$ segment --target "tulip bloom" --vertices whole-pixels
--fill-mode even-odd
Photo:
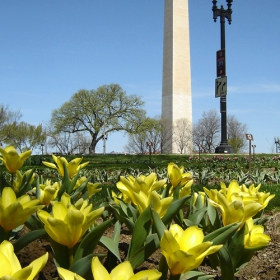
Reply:
[[[252,218],[247,220],[245,226],[246,226],[244,240],[244,247],[245,249],[254,250],[258,250],[263,248],[264,247],[268,246],[269,243],[271,239],[268,235],[264,234],[264,227],[261,225],[254,225],[253,219]]]
[[[219,191],[215,189],[209,190],[206,188],[204,188],[205,193],[209,196],[209,203],[213,206],[220,209],[222,214],[222,220],[224,226],[228,225],[232,223],[236,223],[241,222],[241,227],[245,222],[246,220],[254,216],[262,209],[262,205],[254,198],[247,196],[242,195],[240,187],[237,181],[233,180],[226,189],[225,183],[221,183],[221,190]]]
[[[31,200],[28,195],[24,195],[18,198],[17,199],[14,190],[9,187],[5,187],[2,192],[2,196],[0,198],[0,224],[3,229],[7,232],[12,230],[25,223],[29,216],[34,213],[45,206],[37,204],[41,203],[39,199]]]
[[[80,164],[83,158],[76,158],[72,160],[69,162],[63,157],[57,157],[54,155],[52,155],[53,161],[54,159],[55,164],[53,163],[43,161],[43,164],[51,168],[53,168],[57,170],[62,177],[64,176],[64,169],[63,164],[65,164],[67,168],[69,175],[69,179],[73,178],[78,171],[86,166],[90,162],[86,162],[82,164]]]
[[[144,193],[140,192],[138,195],[138,193],[134,193],[135,200],[138,207],[139,212],[142,213],[152,202],[153,209],[158,213],[160,217],[163,217],[167,211],[168,207],[169,207],[173,200],[173,197],[161,198],[161,197],[156,191],[152,191],[150,195],[148,196]]]
[[[4,149],[0,147],[0,152],[2,155],[2,157],[0,157],[0,160],[2,160],[5,166],[10,173],[14,173],[21,168],[27,158],[31,155],[32,151],[30,150],[24,152],[20,154],[17,153],[16,149],[12,146],[8,146],[4,148]]]
[[[58,182],[56,182],[53,184],[52,185],[50,180],[46,180],[45,184],[41,184],[39,185],[40,189],[40,195],[39,197],[41,204],[48,206],[52,200],[54,200],[57,196],[58,192],[60,188],[60,183]]]
[[[173,163],[169,163],[168,166],[167,171],[169,179],[174,189],[177,185],[178,187],[179,183],[182,188],[186,183],[192,179],[192,177],[191,173],[187,172],[184,173],[184,168],[183,166],[179,167],[175,164]]]
[[[169,230],[165,230],[160,242],[160,246],[162,250],[162,254],[165,256],[167,263],[172,275],[178,275],[194,269],[198,267],[202,262],[206,256],[214,253],[218,251],[223,245],[216,245],[212,246],[212,242],[203,242],[204,236],[202,229],[201,229],[196,226],[192,226],[188,228],[184,231],[178,224],[172,224]]]
[[[108,272],[105,267],[101,264],[98,258],[99,257],[93,257],[91,267],[92,269],[92,273],[95,280],[143,280],[141,279],[150,280],[157,280],[161,277],[161,273],[155,269],[151,270],[143,270],[135,274],[134,273],[131,265],[130,262],[126,261],[122,263],[121,263],[112,270],[110,274]]]
[[[126,178],[122,176],[120,177],[120,181],[116,183],[117,188],[126,196],[129,197],[134,204],[137,204],[134,197],[134,193],[139,193],[140,191],[144,193],[148,196],[149,196],[152,191],[156,191],[164,187],[166,183],[165,179],[157,181],[157,175],[154,173],[152,173],[147,176],[141,175],[139,177],[135,178],[133,176],[129,176]]]
[[[262,205],[262,207],[260,210],[264,209],[268,204],[270,200],[274,198],[275,197],[274,193],[273,195],[270,195],[269,191],[268,193],[264,192],[259,192],[259,190],[261,186],[261,184],[260,184],[256,187],[255,188],[254,184],[250,185],[248,189],[244,184],[241,187],[242,193],[241,195],[245,197],[249,197]]]
[[[62,197],[60,202],[54,202],[53,204],[52,215],[49,213],[43,210],[38,211],[38,215],[40,219],[44,224],[44,227],[50,237],[57,242],[68,247],[68,248],[72,248],[76,243],[78,243],[84,234],[88,229],[103,212],[104,210],[104,206],[91,212],[92,204],[88,204],[88,200],[79,200],[74,206],[70,201],[71,197],[65,192]]]
[[[41,271],[47,262],[48,258],[48,253],[45,254],[32,262],[28,267],[22,268],[20,263],[16,255],[15,256],[13,245],[7,241],[3,241],[0,245],[0,279],[11,279],[15,280],[19,279],[29,280],[33,280],[37,274]]]

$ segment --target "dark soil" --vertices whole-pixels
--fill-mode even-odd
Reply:
[[[271,242],[269,246],[263,250],[256,253],[246,267],[245,267],[236,275],[236,279],[241,280],[241,279],[248,280],[259,280],[263,279],[268,280],[275,280],[280,279],[280,212],[271,213],[271,219],[266,224],[266,232],[271,238]],[[48,241],[44,239],[38,239],[30,244],[19,252],[17,255],[23,268],[35,259],[43,255],[46,251],[49,252],[49,260],[47,264],[36,279],[45,280],[56,278],[58,279],[58,275],[56,269],[52,256],[51,248]],[[120,244],[119,246],[122,258],[125,258],[131,236],[127,230],[123,228],[120,240]],[[142,264],[140,269],[150,269],[157,268],[158,266],[161,255],[160,250],[158,250],[145,262]],[[221,279],[220,277],[219,270],[214,270],[207,266],[202,266],[198,268],[207,274],[216,275],[215,279]],[[98,246],[95,251],[97,253],[106,253],[105,249]],[[111,236],[113,228],[107,230],[106,235]],[[27,229],[24,227],[20,234],[26,233]]]

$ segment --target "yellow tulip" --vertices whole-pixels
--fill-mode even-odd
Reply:
[[[173,200],[173,197],[161,198],[161,197],[156,191],[152,191],[150,195],[147,196],[146,194],[142,192],[138,193],[134,193],[135,200],[138,207],[139,212],[142,213],[152,202],[153,209],[158,213],[160,217],[163,217],[167,211],[168,207],[169,207]]]
[[[82,164],[80,164],[83,158],[76,158],[72,160],[69,162],[63,157],[57,157],[54,155],[52,155],[53,161],[54,159],[55,164],[53,163],[43,161],[43,164],[51,168],[53,168],[57,170],[62,177],[64,176],[64,171],[63,164],[65,164],[67,168],[69,175],[70,178],[73,178],[78,171],[86,166],[90,162],[86,162]]]
[[[27,280],[33,280],[38,273],[42,270],[46,263],[48,259],[48,253],[45,254],[32,262],[28,267],[22,268],[20,263],[15,254],[13,246],[9,241],[3,241],[0,245],[0,279]]]
[[[201,229],[196,226],[192,226],[188,228],[184,231],[178,224],[172,224],[169,230],[165,230],[160,242],[160,246],[162,250],[162,254],[165,256],[167,263],[172,275],[178,275],[194,269],[198,267],[202,262],[206,256],[214,253],[218,251],[223,245],[216,245],[212,246],[212,242],[203,242],[204,236],[202,229]]]
[[[92,204],[88,204],[88,200],[83,201],[81,198],[74,206],[70,201],[71,197],[65,192],[62,197],[60,202],[54,202],[53,207],[52,214],[49,213],[43,210],[38,211],[38,216],[43,223],[44,223],[44,227],[50,237],[57,242],[68,247],[68,248],[72,248],[76,243],[78,243],[84,234],[88,229],[103,212],[104,211],[104,207],[99,208],[93,211],[92,211]]]
[[[274,198],[276,194],[270,195],[269,191],[268,193],[264,192],[259,192],[259,190],[261,186],[261,184],[260,184],[256,187],[255,188],[254,184],[250,185],[248,189],[244,184],[241,187],[242,193],[241,195],[245,197],[249,197],[262,205],[262,207],[260,210],[264,209],[268,204],[270,200]]]
[[[186,183],[192,179],[192,174],[188,172],[185,172],[184,174],[184,168],[183,166],[179,167],[174,163],[170,162],[168,165],[167,171],[169,179],[173,187],[174,188],[178,186],[180,183],[180,187],[183,187]]]
[[[143,270],[135,274],[134,273],[131,265],[130,262],[126,261],[118,265],[112,270],[110,274],[108,272],[105,267],[101,264],[98,258],[99,257],[93,257],[91,265],[92,273],[95,280],[141,280],[145,279],[146,280],[157,280],[161,277],[161,273],[155,269],[151,270]]]
[[[33,171],[31,168],[30,170],[26,171],[23,175],[20,170],[17,170],[16,173],[16,181],[15,179],[12,183],[12,187],[16,193],[17,192],[18,192],[23,180],[24,174],[27,178]],[[34,182],[35,175],[33,172],[30,182],[28,183],[31,184],[32,184],[33,180]]]
[[[262,206],[260,203],[253,201],[249,202],[245,200],[239,195],[235,193],[229,194],[225,197],[225,195],[221,193],[216,190],[209,190],[204,188],[205,193],[209,196],[209,203],[213,206],[220,209],[222,214],[222,221],[224,226],[234,223],[242,222],[240,228],[244,224],[246,220],[256,215],[260,210]],[[226,200],[227,198],[231,200]]]
[[[9,187],[5,187],[2,192],[2,196],[0,198],[0,224],[3,229],[8,232],[25,223],[24,222],[28,219],[30,215],[34,213],[45,206],[37,204],[41,203],[39,199],[31,200],[28,195],[24,195],[18,198],[17,199],[14,190]]]
[[[193,184],[193,179],[190,180],[180,189],[179,198],[186,197],[184,196],[189,196],[191,193],[191,187]]]
[[[59,275],[62,280],[85,280],[84,278],[73,272],[68,270],[61,267],[57,267],[57,270]]]
[[[271,239],[268,235],[264,234],[264,227],[261,225],[254,225],[254,222],[252,218],[246,221],[246,229],[244,239],[244,247],[245,249],[258,250],[264,247],[268,246],[269,243]]]
[[[57,197],[58,192],[60,188],[60,184],[59,182],[55,182],[54,184],[50,184],[52,183],[50,180],[46,180],[45,184],[41,184],[39,185],[40,189],[40,195],[39,197],[41,204],[48,206],[51,202],[53,200]]]
[[[144,193],[148,196],[152,191],[156,191],[164,187],[166,183],[165,179],[161,180],[157,180],[157,175],[154,173],[152,173],[147,176],[143,175],[141,175],[136,178],[132,177],[134,176],[129,176],[126,178],[122,176],[120,177],[120,181],[116,183],[117,188],[135,204],[137,204],[134,197],[134,193],[139,193],[140,191]]]
[[[0,147],[0,152],[2,155],[2,157],[0,157],[0,160],[2,160],[5,166],[10,173],[14,173],[19,169],[21,168],[27,158],[31,155],[32,151],[30,150],[24,152],[20,154],[17,153],[16,149],[12,146],[8,146],[4,148],[4,149]]]

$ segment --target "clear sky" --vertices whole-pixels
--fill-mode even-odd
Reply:
[[[23,116],[21,120],[34,125],[45,124],[50,120],[52,110],[58,108],[80,89],[95,89],[103,84],[118,83],[129,94],[139,95],[146,103],[145,108],[149,116],[153,117],[161,113],[164,0],[158,0],[40,0],[18,0],[8,1],[0,0],[0,83],[1,103],[8,106],[13,110],[20,110]],[[280,109],[280,19],[279,14],[280,0],[261,1],[249,0],[233,0],[232,25],[226,24],[226,41],[228,86],[227,105],[228,114],[235,115],[237,119],[248,126],[248,133],[253,134],[257,153],[270,153],[275,150],[274,137],[280,136],[279,121]],[[203,112],[212,109],[219,111],[219,98],[215,98],[216,58],[216,51],[220,49],[220,23],[213,21],[212,0],[189,0],[193,114],[194,123],[201,117]],[[106,152],[116,151],[121,153],[128,139],[121,134],[111,134],[106,144]],[[218,0],[218,7],[227,5],[225,0]],[[102,142],[96,152],[102,152]]]

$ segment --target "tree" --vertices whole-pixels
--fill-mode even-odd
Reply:
[[[192,149],[193,144],[192,137],[192,125],[189,121],[188,119],[184,118],[177,120],[175,126],[175,142],[177,146],[178,150],[178,152],[181,154],[188,153],[193,150]]]
[[[8,137],[5,131],[3,131],[3,128],[7,125],[9,124],[10,125],[19,121],[22,115],[21,115],[20,111],[13,111],[9,109],[9,107],[2,104],[0,104],[0,140],[1,142],[5,142],[8,138]]]
[[[193,133],[193,141],[195,146],[199,147],[202,152],[205,153],[211,153],[215,151],[215,147],[218,145],[219,141],[220,124],[220,120],[218,114],[216,110],[210,110],[207,112],[203,112],[202,117],[194,126]]]
[[[158,117],[154,118],[150,118],[148,117],[143,120],[141,128],[135,133],[131,133],[129,134],[128,143],[125,147],[126,151],[130,153],[138,153],[143,154],[147,152],[147,144],[148,142],[151,146],[151,151],[152,153],[156,153],[160,151],[161,143],[161,138],[162,124],[159,118]]]
[[[46,138],[46,135],[44,130],[43,129],[41,124],[37,126],[33,126],[25,122],[16,123],[18,122],[14,122],[11,124],[7,124],[3,126],[1,133],[2,133],[6,136],[5,143],[11,145],[20,150],[20,152],[31,149],[35,149],[41,146],[41,144],[45,142]]]
[[[51,148],[55,148],[58,153],[65,154],[83,154],[87,152],[89,147],[90,143],[89,139],[84,136],[83,134],[78,132],[73,135],[73,134],[68,132],[56,133],[51,132],[53,131],[48,131],[48,139],[47,143]]]
[[[137,131],[142,124],[142,121],[145,116],[145,112],[142,108],[144,102],[138,97],[134,95],[127,95],[125,91],[117,84],[112,84],[108,85],[104,85],[95,90],[80,90],[71,97],[69,101],[64,103],[60,108],[53,111],[50,123],[56,133],[64,132],[67,133],[88,133],[91,139],[89,150],[90,153],[94,153],[97,143],[103,139],[103,135],[119,131],[125,131],[129,133]]]
[[[242,151],[243,151],[246,146],[247,142],[246,137],[245,135],[248,130],[247,125],[242,123],[238,121],[234,115],[229,115],[227,119],[228,142],[233,148],[234,153],[238,153]]]

